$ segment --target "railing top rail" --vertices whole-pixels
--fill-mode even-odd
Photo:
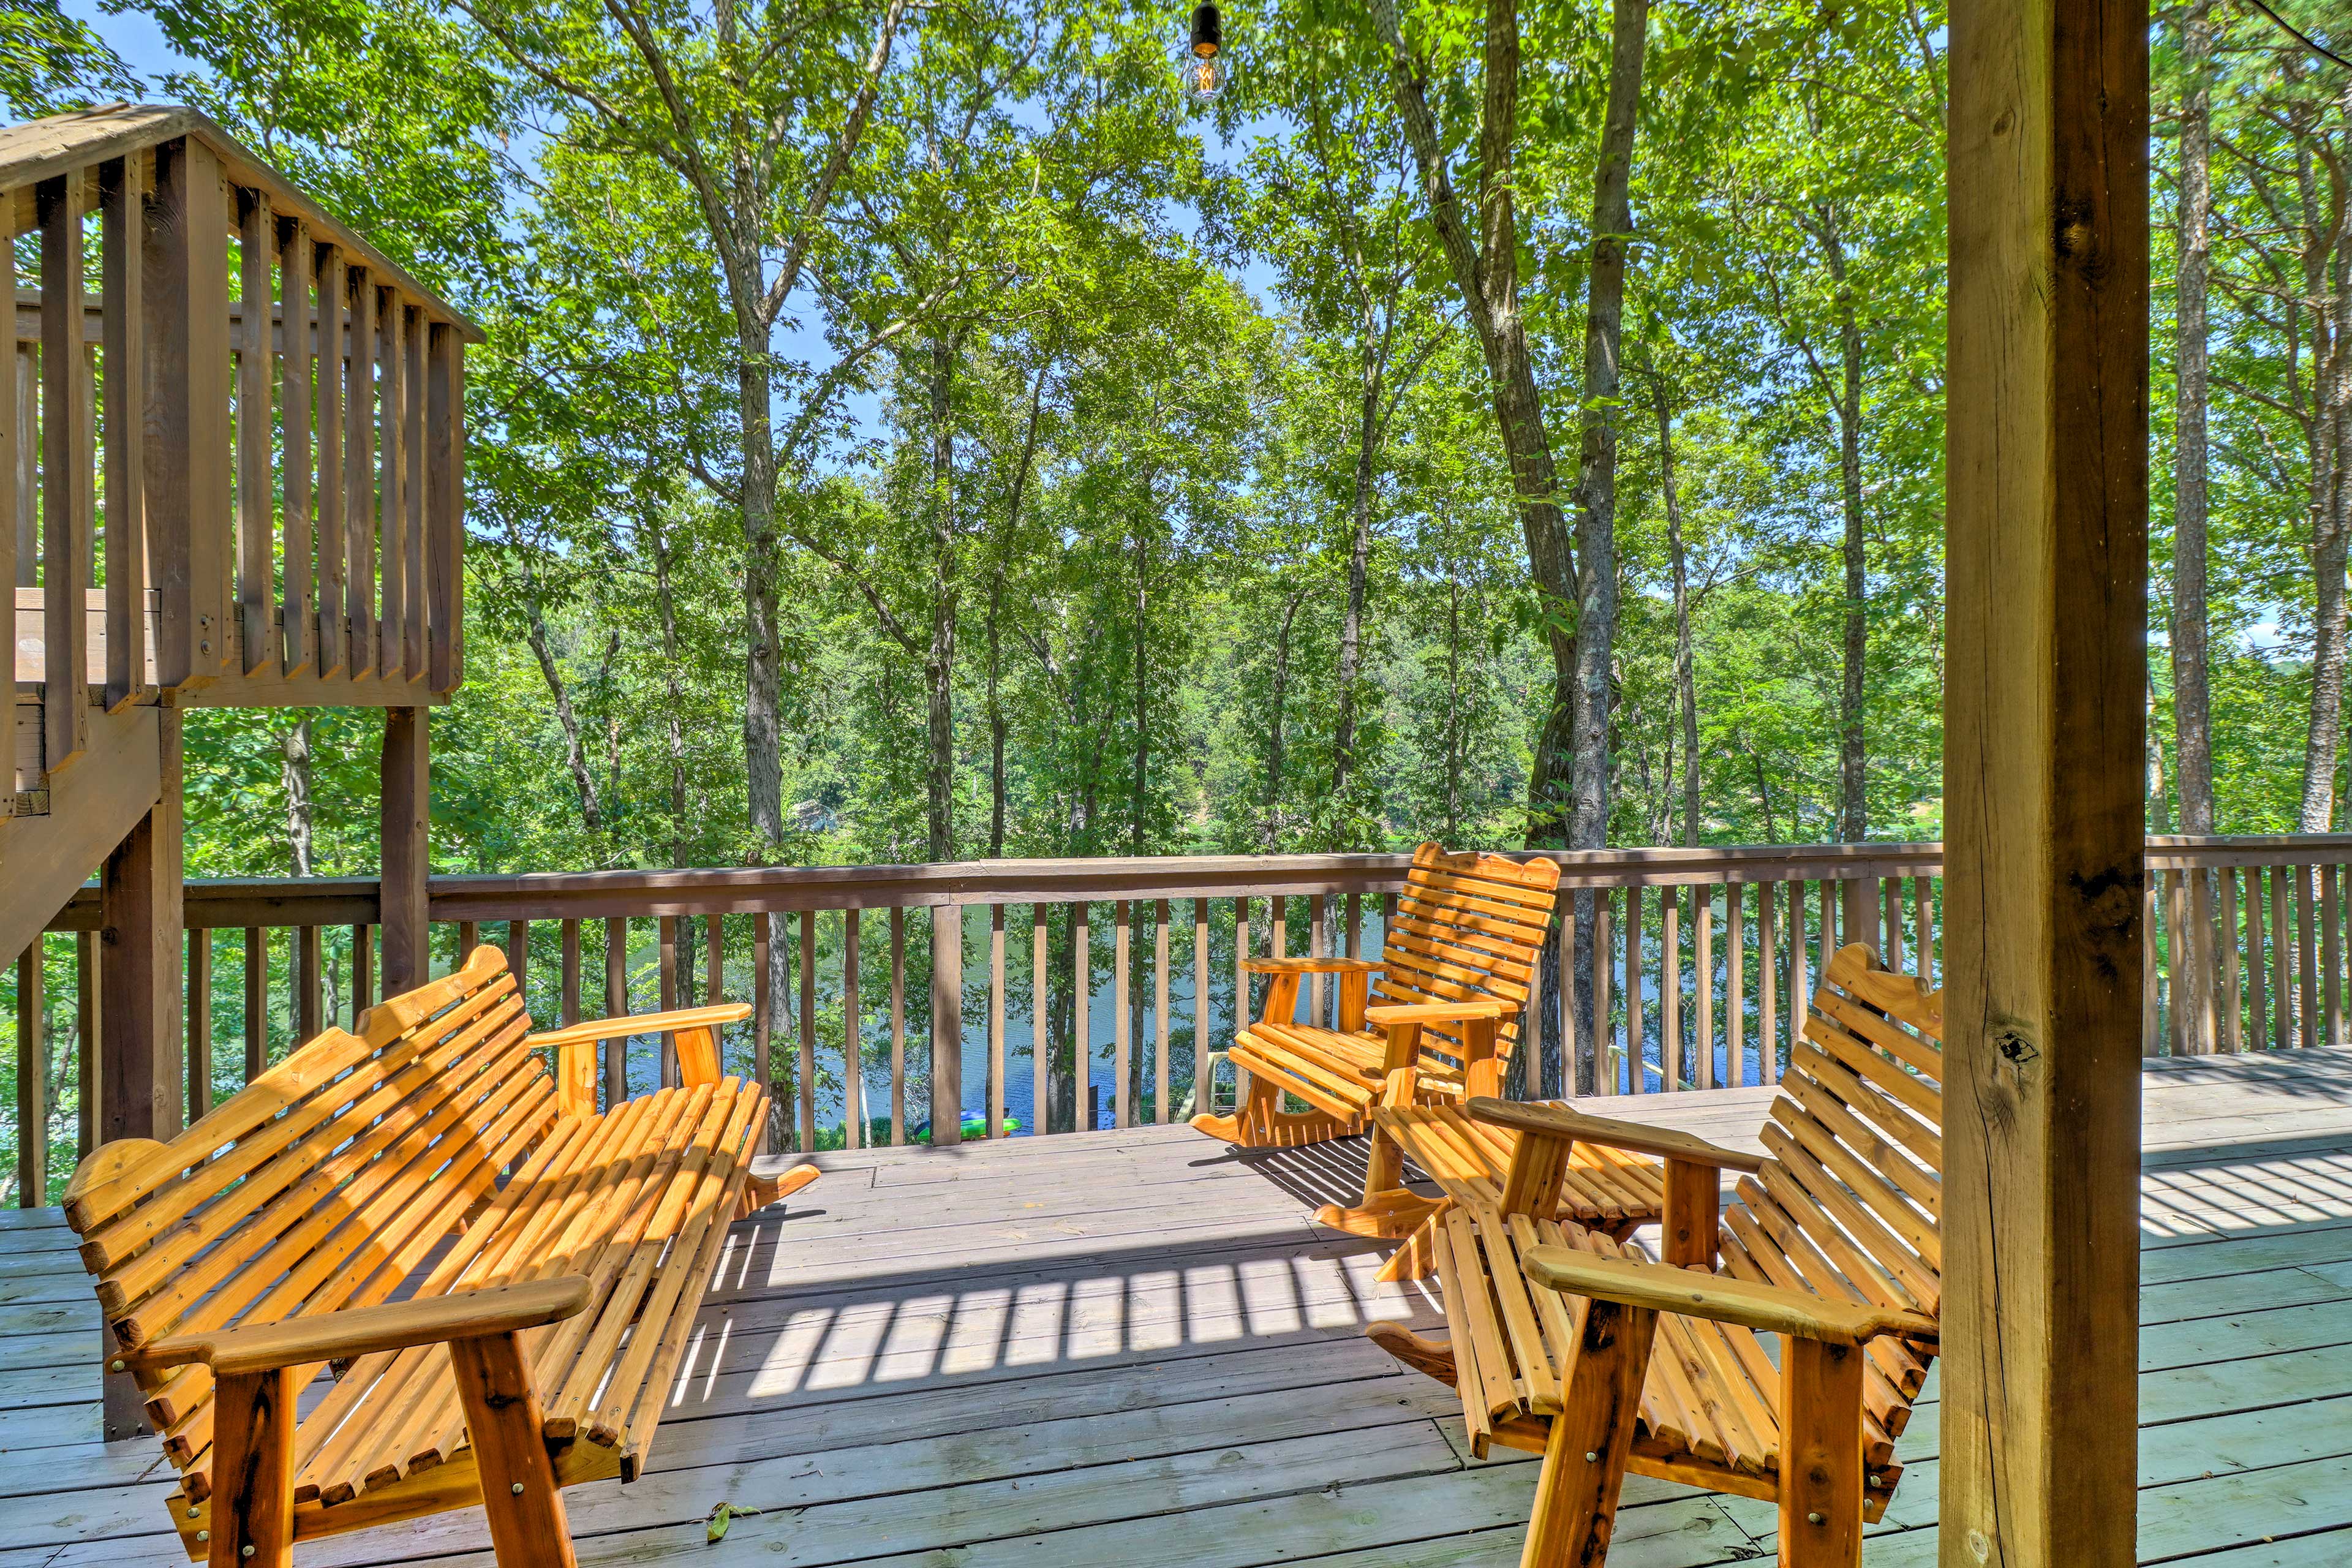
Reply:
[[[1381,893],[1401,889],[1412,857],[1401,853],[976,860],[933,864],[743,868],[436,876],[429,883],[430,918],[436,921],[564,919],[906,907]],[[1505,851],[1522,860],[1547,854],[1563,865],[1563,889],[1649,887],[1937,875],[1942,869],[1940,843],[1810,845]],[[378,918],[378,883],[374,878],[194,879],[185,888],[185,924],[192,929],[373,923]],[[2148,870],[2352,862],[2352,834],[2262,837],[2149,837]],[[51,930],[96,930],[100,922],[97,889],[86,886],[51,923]]]
[[[300,216],[319,238],[331,240],[436,315],[454,324],[469,343],[484,341],[481,328],[338,219],[313,197],[201,111],[184,106],[166,104],[116,104],[61,114],[0,128],[0,200],[30,189],[40,182],[186,135],[201,140],[219,157],[230,183],[268,191],[274,211]]]

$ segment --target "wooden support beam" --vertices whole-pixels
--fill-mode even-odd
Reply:
[[[101,876],[104,1006],[99,1139],[102,1143],[128,1137],[168,1141],[182,1130],[184,1114],[182,962],[183,919],[182,731],[180,710],[159,709],[160,798],[107,858]]]
[[[429,978],[427,876],[429,872],[429,709],[387,708],[381,763],[381,907],[383,990],[387,997],[413,988]]]
[[[2148,16],[2145,1],[1961,0],[1951,11],[1948,485],[1947,825],[1948,1097],[1965,1111],[1948,1118],[1940,1560],[1945,1568],[2036,1564],[2121,1568],[2135,1562],[2138,1152],[2146,654],[2148,346]]]
[[[17,1154],[18,1203],[20,1207],[36,1208],[46,1205],[48,1110],[47,1093],[47,1015],[44,960],[45,936],[37,933],[17,960],[16,1032],[18,1150]]]

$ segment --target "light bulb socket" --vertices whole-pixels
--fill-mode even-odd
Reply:
[[[1222,49],[1222,24],[1218,7],[1213,4],[1203,4],[1196,7],[1192,21],[1191,46],[1193,53],[1203,58],[1213,57]]]

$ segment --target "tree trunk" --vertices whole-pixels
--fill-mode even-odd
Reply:
[[[1842,236],[1834,210],[1825,205],[1818,210],[1817,233],[1836,292],[1840,343],[1841,379],[1836,396],[1843,529],[1844,603],[1841,703],[1840,837],[1844,842],[1861,842],[1868,837],[1866,760],[1864,712],[1866,686],[1866,559],[1860,452],[1863,345]]]
[[[1149,520],[1138,519],[1133,534],[1136,542],[1132,710],[1134,743],[1130,821],[1130,853],[1139,857],[1145,855],[1148,833],[1148,773],[1150,738],[1148,704]]]
[[[955,656],[957,555],[952,484],[953,450],[950,404],[957,347],[944,336],[932,340],[929,393],[932,447],[930,515],[933,562],[932,626],[925,667],[928,740],[927,797],[928,854],[933,862],[953,859],[954,735],[952,704],[952,679]]]
[[[311,720],[305,715],[286,731],[281,740],[281,778],[286,796],[289,847],[294,877],[306,879],[314,875],[313,835],[312,746]]]
[[[1612,0],[1611,83],[1595,181],[1584,362],[1584,414],[1577,495],[1577,564],[1580,593],[1571,729],[1573,779],[1568,847],[1597,848],[1606,842],[1609,816],[1609,718],[1617,594],[1614,529],[1619,366],[1626,236],[1631,231],[1630,181],[1646,36],[1647,0]],[[1592,1040],[1591,975],[1576,976],[1577,1039]],[[1592,952],[1591,898],[1580,891],[1575,903],[1580,952]],[[1591,1092],[1589,1059],[1579,1066],[1580,1092]],[[1558,1048],[1555,1040],[1546,1039],[1547,1058]]]
[[[1332,795],[1335,804],[1343,803],[1350,780],[1356,743],[1358,688],[1374,482],[1375,448],[1380,436],[1379,407],[1381,380],[1376,353],[1369,342],[1364,345],[1351,544],[1338,668],[1338,711],[1334,742]],[[1334,849],[1354,847],[1334,844]]]
[[[1390,51],[1391,85],[1426,199],[1430,220],[1485,357],[1498,433],[1507,458],[1554,668],[1552,700],[1538,737],[1529,776],[1528,846],[1561,846],[1569,837],[1574,701],[1579,665],[1572,608],[1579,601],[1577,574],[1519,304],[1517,261],[1519,238],[1512,194],[1521,48],[1515,0],[1487,0],[1478,147],[1477,236],[1473,237],[1454,190],[1442,139],[1428,103],[1429,68],[1403,37],[1396,0],[1370,0],[1374,24]]]
[[[1663,378],[1651,377],[1658,429],[1660,473],[1671,560],[1676,639],[1675,664],[1684,754],[1682,843],[1693,847],[1698,844],[1701,810],[1698,741],[1687,565],[1674,458],[1671,412]]]
[[[656,603],[663,656],[665,695],[665,736],[668,770],[668,801],[671,832],[670,854],[672,866],[683,866],[687,859],[684,837],[688,802],[682,712],[684,705],[670,552],[666,536],[656,521],[649,525],[656,575]]]
[[[1007,723],[1001,702],[999,624],[1003,577],[1000,570],[992,582],[987,623],[987,705],[991,746],[991,803],[989,854],[992,859],[1003,855],[1006,801],[1006,754]]]
[[[2207,307],[2211,196],[2210,162],[2210,62],[2212,46],[2210,0],[2191,0],[2180,20],[2185,89],[2179,156],[2179,195],[2177,231],[2176,392],[2174,575],[2170,637],[2180,831],[2210,835],[2214,829],[2209,675],[2207,470],[2209,382]]]
[[[1303,586],[1293,593],[1285,608],[1277,637],[1270,701],[1271,718],[1264,815],[1261,828],[1262,849],[1270,853],[1279,846],[1281,833],[1286,691],[1291,633],[1294,618],[1307,591]]]
[[[568,764],[581,805],[583,825],[591,837],[601,840],[603,830],[601,804],[593,776],[586,762],[579,724],[570,692],[552,651],[535,583],[525,578],[526,638],[540,666],[566,742]]]
[[[2313,424],[2312,563],[2315,581],[2311,699],[2298,830],[2309,834],[2328,832],[2333,820],[2336,775],[2342,741],[2342,710],[2347,653],[2346,558],[2352,537],[2352,287],[2339,280],[2352,221],[2352,206],[2327,209],[2332,222],[2305,268],[2312,298],[2326,300],[2315,314],[2314,339],[2315,395]],[[2306,197],[2306,212],[2320,211],[2315,199]]]
[[[1459,843],[1461,793],[1465,722],[1463,713],[1461,653],[1461,584],[1458,574],[1448,574],[1448,667],[1449,701],[1445,717],[1445,806],[1446,843],[1450,847]]]

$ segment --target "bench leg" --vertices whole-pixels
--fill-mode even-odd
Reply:
[[[1451,1387],[1457,1385],[1458,1376],[1454,1353],[1449,1342],[1428,1339],[1397,1323],[1377,1322],[1366,1327],[1366,1336],[1377,1346],[1405,1365]]]
[[[1563,1410],[1553,1418],[1520,1568],[1599,1568],[1605,1559],[1634,1429],[1657,1317],[1653,1310],[1592,1300],[1583,1304],[1577,1350],[1563,1381]]]
[[[1370,1136],[1362,1200],[1351,1208],[1328,1204],[1316,1210],[1316,1223],[1353,1235],[1382,1239],[1408,1236],[1423,1226],[1432,1215],[1449,1205],[1446,1199],[1423,1196],[1403,1186],[1403,1147],[1391,1132],[1375,1121]]]
[[[452,1363],[479,1476],[494,1550],[499,1568],[575,1568],[575,1558],[564,1508],[543,1438],[543,1415],[516,1331],[451,1341]]]
[[[215,1382],[208,1568],[288,1568],[291,1562],[296,1388],[292,1368],[258,1373],[223,1375]]]
[[[1779,1507],[1779,1560],[1783,1568],[1856,1568],[1861,1560],[1864,1519],[1863,1412],[1864,1351],[1791,1336],[1783,1340],[1782,1428]]]
[[[1281,1110],[1282,1087],[1262,1075],[1252,1073],[1246,1100],[1233,1116],[1198,1115],[1191,1121],[1194,1130],[1245,1148],[1294,1147],[1346,1137],[1360,1130],[1360,1122],[1344,1120],[1321,1110],[1291,1112]]]

